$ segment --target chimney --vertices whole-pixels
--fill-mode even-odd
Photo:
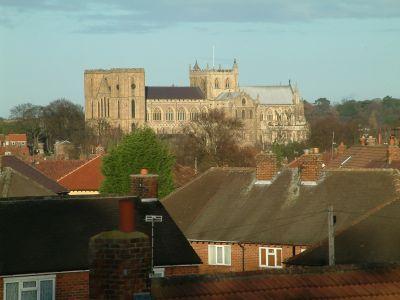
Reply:
[[[134,199],[125,199],[119,201],[120,218],[119,225],[119,230],[103,232],[91,238],[89,244],[89,263],[90,267],[89,280],[89,289],[90,299],[133,299],[136,294],[142,295],[150,292],[150,283],[149,276],[151,269],[151,243],[149,237],[145,234],[135,230],[135,225],[134,220],[135,210]]]
[[[321,179],[322,175],[323,163],[322,158],[322,154],[320,154],[318,148],[314,148],[312,153],[305,154],[301,157],[300,166],[300,180],[302,185],[316,185],[318,180]]]
[[[126,233],[133,232],[135,229],[135,207],[133,201],[128,199],[124,199],[119,201],[119,230]]]
[[[131,179],[131,194],[137,196],[143,200],[153,201],[158,199],[158,175],[152,174],[148,174],[148,169],[142,168],[139,174],[130,175]]]
[[[396,141],[394,136],[391,136],[389,142],[389,144],[387,152],[387,160],[390,165],[393,161],[400,161],[400,149],[398,145],[396,145]]]
[[[343,155],[347,147],[346,146],[343,142],[341,142],[337,149],[337,152],[339,156]]]
[[[278,172],[277,162],[277,158],[275,154],[271,153],[267,153],[261,152],[256,157],[256,184],[271,184],[273,180],[276,176]]]

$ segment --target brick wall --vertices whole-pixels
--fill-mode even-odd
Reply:
[[[118,231],[110,231],[101,233],[91,238],[89,245],[90,277],[89,276],[90,292],[90,299],[122,299],[131,298],[134,293],[147,292],[150,290],[150,283],[148,275],[150,271],[151,259],[151,251],[150,242],[148,236],[138,231],[126,233]]]
[[[61,300],[70,300],[74,299],[79,300],[89,299],[89,272],[73,272],[69,273],[62,273],[56,274],[56,299]]]
[[[165,274],[164,274],[166,277],[173,276],[189,275],[194,274],[199,274],[199,266],[176,266],[172,267],[165,267]]]
[[[259,247],[278,247],[282,248],[282,261],[293,256],[293,246],[281,245],[252,244],[243,244],[239,245],[238,243],[219,243],[197,242],[192,241],[191,244],[193,248],[202,260],[203,264],[199,266],[199,273],[202,274],[209,273],[232,272],[251,271],[263,269],[263,268],[259,266]],[[231,266],[215,265],[208,265],[208,245],[231,245]],[[307,248],[304,246],[295,246],[295,254],[299,254],[301,250]],[[243,249],[244,251],[244,269],[243,266]]]
[[[68,273],[56,273],[56,299],[63,300],[85,300],[89,299],[89,272],[70,272]],[[3,278],[0,278],[0,299],[3,299],[3,289],[4,287]]]
[[[278,170],[277,167],[277,160],[276,155],[268,153],[261,153],[256,156],[257,165],[256,168],[256,179],[259,180],[272,180],[275,176],[276,175]]]

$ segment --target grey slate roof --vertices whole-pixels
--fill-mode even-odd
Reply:
[[[146,99],[205,99],[204,95],[200,88],[196,87],[174,87],[176,86],[168,87],[164,87],[146,86],[145,89],[145,95]]]
[[[224,92],[220,94],[219,94],[216,99],[217,100],[227,100],[235,98],[240,96],[242,94],[239,92]]]
[[[282,85],[277,86],[250,86],[240,87],[240,89],[246,93],[254,99],[258,97],[261,104],[293,104],[293,93],[291,87],[288,85]]]
[[[213,168],[187,185],[178,190],[161,201],[189,240],[223,241],[258,242],[264,243],[294,245],[311,245],[321,240],[327,236],[327,208],[331,203],[336,210],[349,211],[357,211],[361,214],[381,204],[392,200],[398,196],[395,189],[393,170],[343,170],[329,171],[321,182],[316,186],[299,186],[297,170],[284,170],[271,185],[255,185],[255,169],[225,168]],[[337,229],[346,228],[356,219],[355,215],[343,213],[338,213]]]
[[[336,264],[354,264],[377,263],[400,263],[400,240],[399,236],[400,230],[400,199],[367,215],[359,222],[342,231],[337,233],[335,237],[335,256]],[[292,265],[307,265],[311,266],[320,265],[328,265],[328,242],[325,240],[318,245],[313,247],[299,255],[289,259],[288,263]],[[358,214],[358,210],[346,212],[349,214]]]
[[[48,177],[35,168],[31,166],[19,159],[14,156],[2,156],[0,164],[2,168],[9,168],[15,171],[17,171],[12,174],[18,173],[23,176],[29,181],[33,182],[37,185],[41,185],[45,189],[53,193],[58,194],[66,194],[69,192],[66,188],[62,186],[52,179]],[[17,177],[11,176],[10,186],[13,186],[16,193],[8,193],[7,196],[34,196],[38,194],[30,194],[29,189],[29,182],[27,187],[23,182],[27,182],[25,181],[17,180]],[[47,195],[49,193],[39,194],[40,195]]]
[[[16,201],[12,198],[0,202],[0,275],[7,275],[63,271],[87,270],[89,266],[88,259],[88,251],[89,239],[100,232],[118,229],[119,219],[118,201],[130,196],[112,197],[65,197],[54,196],[45,198],[27,198]],[[151,224],[144,222],[145,214],[163,215],[163,222],[155,225],[155,265],[186,265],[202,263],[186,239],[159,201],[146,203],[136,200],[136,214],[137,230],[145,233],[150,236],[151,232]]]

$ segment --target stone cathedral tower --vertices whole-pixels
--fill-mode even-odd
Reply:
[[[223,92],[236,92],[238,88],[238,66],[235,58],[232,69],[221,69],[221,66],[217,69],[213,68],[211,70],[208,66],[204,69],[201,69],[197,63],[197,60],[192,70],[191,66],[189,72],[190,84],[191,87],[199,87],[204,94],[206,99],[214,99]]]
[[[89,123],[104,119],[112,126],[119,127],[126,132],[137,126],[144,124],[146,115],[145,98],[145,73],[143,68],[131,68],[127,69],[93,70],[86,70],[84,74],[85,100],[85,118]]]

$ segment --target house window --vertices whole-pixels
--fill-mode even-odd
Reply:
[[[32,300],[51,300],[55,299],[55,275],[48,275],[44,276],[36,276],[22,277],[4,278],[4,300],[23,300],[27,299]]]
[[[186,116],[184,108],[179,108],[178,113],[178,120],[180,121],[184,121],[186,118]]]
[[[259,263],[260,267],[277,268],[281,268],[282,266],[282,248],[278,248],[260,247],[259,250]]]
[[[174,119],[174,114],[172,109],[170,108],[168,108],[165,115],[167,121],[173,121]]]
[[[153,111],[153,120],[157,121],[161,121],[161,112],[159,108],[155,108]]]
[[[209,245],[208,248],[208,261],[209,265],[231,265],[231,246],[229,245]]]

